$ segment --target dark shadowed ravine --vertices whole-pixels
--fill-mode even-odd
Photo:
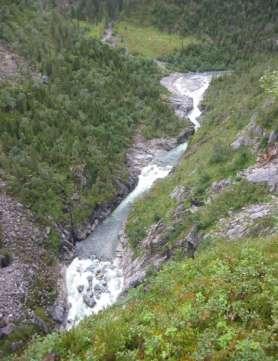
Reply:
[[[104,221],[95,230],[87,239],[77,245],[77,256],[67,268],[66,277],[69,310],[67,320],[67,328],[71,328],[85,317],[113,304],[121,293],[123,286],[123,278],[124,270],[120,269],[117,253],[119,238],[131,207],[136,200],[150,189],[157,179],[165,178],[178,163],[187,148],[187,141],[170,150],[160,153],[141,169],[137,186]],[[201,114],[199,106],[203,96],[211,81],[213,74],[209,73],[184,74],[174,73],[161,80],[161,84],[167,88],[171,94],[171,98],[177,115],[183,118],[187,116],[194,125],[196,130],[200,126],[198,119]],[[190,97],[193,101],[193,107],[188,115],[185,104]]]

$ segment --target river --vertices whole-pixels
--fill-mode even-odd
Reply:
[[[187,141],[173,149],[158,155],[142,168],[137,186],[103,222],[94,231],[88,238],[77,245],[77,256],[67,268],[66,275],[67,296],[69,309],[67,320],[67,328],[71,328],[86,316],[100,311],[116,302],[123,289],[123,281],[124,271],[120,268],[117,253],[119,238],[131,207],[135,201],[149,190],[157,180],[167,177],[173,167],[177,165],[187,148]],[[213,76],[213,73],[196,73],[190,74],[174,73],[161,80],[161,84],[168,89],[178,106],[176,108],[176,114],[183,118],[187,116],[194,125],[196,131],[200,126],[199,119],[201,112],[199,106],[203,96],[208,87]],[[189,98],[193,99],[193,108],[188,115],[184,112],[183,103]]]

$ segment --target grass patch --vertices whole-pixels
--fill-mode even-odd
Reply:
[[[179,49],[185,48],[191,44],[197,43],[196,39],[192,36],[182,37],[178,35],[160,31],[154,27],[150,26],[143,26],[125,21],[120,21],[115,28],[121,39],[120,46],[127,48],[132,55],[140,55],[147,58],[160,58],[169,54]]]
[[[83,20],[84,21],[79,21],[78,23],[80,27],[81,28],[85,30],[87,34],[88,35],[92,38],[100,40],[102,37],[104,33],[106,25],[105,22],[106,21],[102,21],[94,24]]]

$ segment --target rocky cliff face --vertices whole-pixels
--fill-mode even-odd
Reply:
[[[58,266],[48,253],[47,249],[44,248],[45,241],[49,234],[49,228],[44,228],[38,224],[29,210],[9,195],[6,191],[6,186],[4,182],[0,181],[0,226],[1,231],[0,258],[8,257],[8,262],[1,262],[0,271],[0,340],[6,341],[8,346],[9,336],[13,335],[14,331],[32,326],[40,332],[45,333],[54,326],[51,320],[50,311],[55,298],[55,290],[60,271]],[[15,351],[24,344],[24,338],[21,334],[18,340],[12,339],[10,346],[11,350]]]

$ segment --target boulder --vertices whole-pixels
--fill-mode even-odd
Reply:
[[[278,143],[278,132],[276,131],[272,131],[269,136],[268,143],[270,145],[274,145],[277,141]]]
[[[91,308],[93,308],[96,304],[96,302],[93,294],[91,293],[92,294],[87,294],[83,295],[83,300],[86,305]]]
[[[257,167],[250,168],[243,172],[243,174],[249,182],[256,183],[265,183],[269,186],[270,191],[275,192],[278,190],[278,159],[274,159],[273,161],[268,163],[265,165]]]
[[[223,180],[216,182],[215,182],[212,184],[211,189],[212,193],[220,193],[222,190],[231,185],[231,180],[227,179],[223,179]]]
[[[84,289],[84,285],[79,285],[77,288],[79,293],[82,293]]]
[[[4,327],[0,329],[0,339],[2,339],[6,337],[7,337],[12,334],[12,333],[15,329],[15,325],[12,323],[10,323],[8,324]]]
[[[65,315],[66,311],[64,306],[60,304],[56,305],[54,305],[50,313],[53,319],[57,322],[61,324],[63,323],[65,319]]]
[[[180,203],[184,201],[184,200],[190,196],[190,189],[189,189],[184,186],[178,185],[180,186],[176,186],[176,187],[170,195],[170,197]]]
[[[195,133],[195,129],[193,125],[189,125],[187,128],[180,133],[177,139],[177,144],[181,144],[185,142],[187,142],[185,141]]]
[[[23,349],[24,344],[25,343],[21,340],[13,342],[12,342],[11,346],[11,350],[13,353],[19,351],[22,347]]]
[[[255,121],[251,121],[240,133],[237,138],[231,145],[232,149],[237,150],[244,146],[246,146],[257,149],[264,135],[264,131],[261,127],[257,125]]]
[[[103,292],[104,293],[108,292],[108,291],[107,287],[102,286],[101,284],[97,284],[96,286],[95,284],[94,291],[95,295],[98,300]]]
[[[0,249],[0,268],[4,268],[9,266],[11,263],[11,257],[6,251],[2,252],[1,251]]]
[[[198,233],[197,227],[195,226],[193,226],[190,232],[187,236],[186,239],[187,251],[187,255],[194,258],[194,255],[197,248],[200,242],[200,236]]]

